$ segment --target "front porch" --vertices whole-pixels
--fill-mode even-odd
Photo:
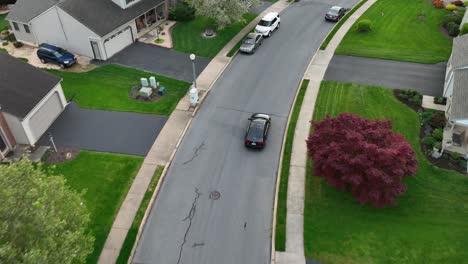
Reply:
[[[452,152],[456,152],[464,156],[468,154],[468,123],[457,121],[452,125],[446,124],[448,125],[444,128],[443,141],[443,145],[445,150]]]
[[[157,6],[153,8],[136,18],[135,21],[137,32],[137,39],[154,29],[164,21],[168,18],[168,8],[165,1]]]

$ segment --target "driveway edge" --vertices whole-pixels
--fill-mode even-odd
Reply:
[[[310,127],[309,122],[313,114],[321,83],[330,62],[338,45],[351,27],[364,12],[374,4],[378,0],[370,0],[365,3],[344,23],[339,28],[325,50],[318,48],[311,60],[301,80],[310,79],[304,98],[299,115],[294,137],[292,151],[290,166],[290,174],[288,180],[286,224],[286,248],[285,252],[275,252],[275,257],[272,263],[285,264],[306,264],[304,252],[304,232],[303,228],[304,220],[305,176],[306,178],[307,156],[307,149],[304,143],[308,136]],[[277,201],[278,192],[276,193],[275,202]],[[293,205],[294,212],[289,211]],[[276,221],[276,213],[273,220]],[[272,230],[277,228],[273,225]],[[274,239],[271,244],[274,246]],[[284,155],[282,151],[281,158]],[[298,189],[302,187],[302,191]]]

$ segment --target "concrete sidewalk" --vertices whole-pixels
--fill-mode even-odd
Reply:
[[[306,260],[304,254],[304,241],[303,236],[305,184],[307,157],[307,151],[305,142],[308,138],[310,126],[309,122],[312,117],[321,82],[337,47],[350,28],[361,15],[378,0],[369,0],[354,13],[341,27],[330,42],[325,50],[319,50],[313,58],[303,78],[310,80],[301,108],[294,135],[293,145],[290,166],[290,174],[288,179],[286,229],[286,252],[276,252],[276,257],[275,262],[279,264],[305,264]]]
[[[191,122],[199,106],[194,111],[190,109],[190,102],[186,95],[178,104],[176,108],[171,115],[151,148],[142,165],[115,219],[112,227],[100,256],[98,263],[112,264],[116,262],[127,234],[157,166],[162,165],[166,167],[165,171],[170,164],[180,142]],[[233,38],[217,55],[206,67],[202,73],[198,76],[197,81],[198,89],[200,93],[200,105],[206,97],[216,81],[233,59],[226,56],[229,51],[242,39],[245,34],[252,30],[261,18],[268,12],[280,12],[287,8],[291,3],[286,0],[280,0],[264,11]],[[144,217],[135,245],[137,245],[141,231],[153,202],[158,193],[155,191]],[[163,173],[156,189],[158,191],[159,186],[164,179],[166,173]]]

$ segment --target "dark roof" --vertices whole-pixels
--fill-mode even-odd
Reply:
[[[165,1],[166,0],[143,0],[126,9],[123,9],[111,0],[66,0],[59,4],[59,7],[90,29],[94,32],[102,37],[147,11]]]
[[[452,120],[463,119],[468,119],[468,69],[462,69],[460,70],[455,70],[454,73],[453,93],[452,97],[451,114],[450,116]]]
[[[30,22],[31,20],[57,4],[60,0],[18,0],[13,6],[6,19],[19,22],[26,23]]]
[[[20,118],[24,118],[61,80],[60,78],[36,68],[5,53],[0,52],[0,101],[1,111],[9,113]]]

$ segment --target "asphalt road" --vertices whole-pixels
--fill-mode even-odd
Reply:
[[[289,111],[300,81],[311,58],[333,24],[324,22],[323,15],[331,5],[327,0],[313,1],[303,0],[294,4],[282,14],[281,27],[270,39],[266,39],[255,55],[238,55],[218,81],[200,110],[181,144],[151,212],[135,255],[134,263],[183,264],[254,264],[269,263],[270,255],[272,212],[277,171],[282,140]],[[249,151],[242,145],[248,118],[254,111],[272,114],[272,128],[266,148],[262,151]],[[358,1],[340,0],[332,3],[351,5]],[[219,199],[209,199],[212,192],[219,192]]]
[[[328,80],[332,80],[344,82],[349,82],[367,85],[373,85],[401,89],[413,89],[418,91],[425,95],[436,96],[442,96],[443,91],[446,67],[446,63],[428,64],[423,64],[407,62],[367,58],[347,56],[335,55],[332,60],[323,79]]]

